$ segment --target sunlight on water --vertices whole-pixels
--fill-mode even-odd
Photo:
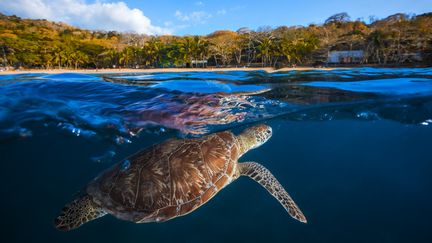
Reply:
[[[223,83],[216,81],[208,81],[210,80],[203,81],[181,80],[176,80],[174,81],[170,81],[160,82],[156,84],[149,86],[155,88],[164,88],[170,90],[174,90],[183,92],[206,93],[224,93],[247,92],[253,92],[262,91],[268,88],[264,86],[252,85],[243,85],[239,86],[228,83]]]
[[[365,92],[378,93],[392,95],[408,95],[412,94],[423,95],[427,95],[432,94],[432,80],[424,78],[394,78],[392,79],[378,79],[361,81],[351,82],[318,82],[320,81],[305,83],[304,85],[310,86],[321,87],[333,88],[350,91],[359,92]]]
[[[100,80],[100,78],[90,75],[75,73],[62,73],[60,74],[52,74],[41,76],[40,78],[51,80]]]

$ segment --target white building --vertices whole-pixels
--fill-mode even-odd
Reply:
[[[363,60],[364,54],[363,50],[353,50],[351,51],[330,51],[328,54],[328,60],[327,60],[329,64],[344,63],[359,63]]]
[[[195,67],[199,67],[199,65],[202,67],[207,67],[207,65],[208,61],[206,60],[193,60],[191,61],[191,65],[193,68],[195,64]]]

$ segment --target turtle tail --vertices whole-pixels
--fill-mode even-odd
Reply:
[[[59,216],[55,220],[54,224],[57,229],[63,231],[69,231],[79,227],[83,224],[103,216],[107,213],[104,210],[94,203],[91,197],[87,194],[86,194],[79,197],[70,203],[65,206]]]

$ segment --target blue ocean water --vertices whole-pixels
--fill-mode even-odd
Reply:
[[[44,74],[0,75],[0,202],[2,242],[285,242],[431,242],[432,193],[432,68],[410,68],[396,69],[360,68],[347,69],[280,72],[271,74],[264,72],[205,72],[89,75],[83,74]],[[239,161],[258,161],[271,170],[297,203],[308,219],[307,225],[300,223],[291,218],[275,199],[256,183],[246,178],[241,178],[229,185],[210,201],[190,214],[164,223],[134,224],[107,216],[89,223],[71,232],[59,232],[53,226],[53,220],[65,204],[93,178],[106,168],[141,149],[172,137],[199,137],[213,132],[230,129],[237,133],[249,126],[263,122],[273,127],[273,136],[266,144],[245,154]]]

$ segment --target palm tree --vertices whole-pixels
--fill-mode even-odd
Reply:
[[[74,68],[77,69],[79,65],[81,65],[87,63],[89,61],[89,57],[87,55],[80,51],[76,51],[72,53],[71,52],[70,59],[73,64],[74,64]]]
[[[279,43],[279,49],[281,53],[287,60],[289,64],[291,64],[293,60],[298,58],[295,51],[295,46],[293,42],[294,42],[292,38],[285,36],[284,39],[283,37]]]
[[[280,40],[279,45],[279,49],[280,53],[285,57],[290,64],[295,63],[300,63],[316,49],[318,48],[319,40],[315,36],[308,33],[302,32],[295,33],[286,33]]]
[[[65,58],[64,52],[59,48],[57,48],[54,52],[54,62],[57,63],[59,70],[62,67],[63,63],[62,63]]]
[[[46,69],[47,67],[47,69],[51,68],[52,64],[53,64],[54,56],[51,55],[51,53],[43,53],[42,56],[43,62]]]
[[[133,59],[134,53],[131,47],[127,47],[120,53],[119,62],[125,67],[129,66],[132,59]]]
[[[266,36],[259,40],[258,51],[258,57],[261,57],[262,62],[262,66],[268,65],[267,64],[268,60],[270,62],[272,55],[272,49],[274,45],[273,40],[274,38],[271,36]]]
[[[201,37],[197,36],[196,35],[193,39],[193,57],[196,61],[197,59],[202,60],[206,60],[208,59],[209,51],[209,45],[210,45],[209,41],[206,40]],[[204,63],[203,66],[204,68]]]
[[[119,54],[117,50],[113,49],[110,49],[100,54],[100,56],[103,60],[104,62],[108,63],[109,68],[110,67],[114,67],[114,65],[117,65],[119,61]]]
[[[180,40],[176,40],[169,44],[166,48],[166,56],[168,60],[171,64],[178,65],[184,65],[185,63],[184,59],[186,59],[181,51],[182,47],[182,41]]]
[[[194,41],[193,37],[188,36],[181,40],[178,44],[178,52],[180,59],[183,63],[191,63],[192,59],[194,55]]]
[[[63,62],[67,64],[67,68],[69,68],[74,65],[75,54],[70,50],[66,49],[62,51],[64,52]]]
[[[151,40],[145,43],[142,49],[142,55],[146,61],[145,60],[145,64],[147,64],[147,60],[153,67],[157,67],[162,61],[162,52],[165,46],[164,45],[161,41],[156,38],[152,38]]]

